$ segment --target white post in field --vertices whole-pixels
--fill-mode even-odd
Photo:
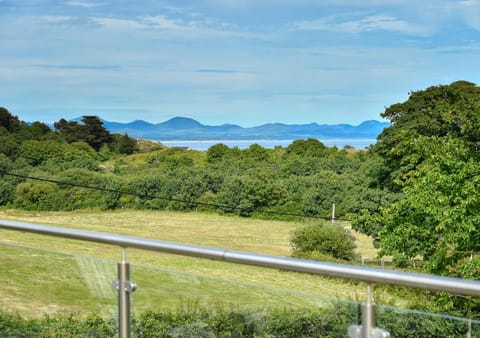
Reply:
[[[335,219],[335,203],[333,203],[332,206],[332,216],[331,221],[332,219],[332,224],[334,223]]]

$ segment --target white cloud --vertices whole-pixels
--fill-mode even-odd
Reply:
[[[234,9],[246,9],[250,7],[252,5],[256,3],[256,1],[252,0],[207,0],[206,2],[210,4],[210,6],[216,7],[220,7]]]
[[[122,19],[106,17],[99,17],[93,18],[93,21],[108,30],[115,31],[142,31],[155,33],[155,31],[168,31],[172,34],[177,34],[174,36],[178,36],[178,34],[189,35],[197,34],[206,30],[199,22],[191,21],[187,23],[179,19],[172,19],[162,15],[157,16],[142,17],[131,19]]]
[[[148,28],[148,26],[136,20],[122,19],[103,17],[96,17],[91,20],[108,30],[139,30]]]
[[[371,15],[355,20],[342,20],[337,17],[339,16],[331,16],[315,20],[306,21],[302,21],[294,23],[294,27],[300,30],[322,30],[356,34],[365,32],[378,31],[387,31],[415,35],[427,35],[431,30],[426,26],[422,26],[409,22],[405,21],[389,15]]]
[[[133,33],[143,32],[144,37],[152,37],[166,39],[180,39],[184,38],[191,39],[228,38],[234,37],[238,38],[257,39],[263,40],[268,39],[268,35],[254,32],[246,32],[236,29],[237,27],[233,25],[212,19],[201,17],[193,19],[173,18],[163,15],[139,17],[128,19],[123,19],[107,17],[95,17],[90,19],[95,23],[99,25],[104,29],[113,32],[120,32],[118,31]]]
[[[83,1],[68,1],[64,3],[67,4],[65,5],[76,7],[91,8],[101,6],[101,4],[89,2]]]
[[[450,45],[438,47],[432,50],[440,54],[449,54],[454,55],[460,53],[467,55],[472,54],[479,53],[480,51],[480,42],[476,41],[469,41],[471,42],[467,44],[457,45]]]
[[[214,7],[221,7],[229,9],[250,9],[256,6],[275,6],[300,7],[322,7],[327,6],[346,7],[350,8],[355,7],[392,6],[411,6],[419,3],[419,0],[354,0],[356,1],[348,0],[324,0],[320,1],[316,0],[203,0],[199,1]],[[420,1],[425,3],[426,0]]]
[[[150,25],[155,28],[160,29],[168,29],[173,30],[184,29],[185,27],[183,23],[181,21],[168,18],[165,16],[161,15],[159,16],[155,16],[147,17],[143,18],[143,22]]]
[[[69,16],[39,16],[41,17],[36,17],[37,22],[42,23],[63,23],[71,20],[71,17]]]
[[[459,5],[464,15],[464,17],[468,24],[475,29],[480,31],[480,0],[463,0],[465,1],[461,1]]]

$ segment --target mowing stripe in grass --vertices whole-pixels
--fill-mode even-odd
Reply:
[[[90,257],[76,256],[75,259],[83,277],[88,287],[90,292],[93,296],[108,299],[116,297],[116,295],[112,286],[112,282],[116,277],[116,268],[114,264]]]

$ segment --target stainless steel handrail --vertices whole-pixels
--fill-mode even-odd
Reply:
[[[480,281],[469,280],[424,274],[404,272],[342,264],[331,263],[260,254],[185,244],[113,234],[28,223],[5,220],[0,220],[0,228],[11,230],[28,232],[46,235],[114,245],[126,248],[134,248],[209,259],[271,268],[357,280],[376,283],[385,283],[438,291],[444,291],[455,294],[474,296],[480,296]]]

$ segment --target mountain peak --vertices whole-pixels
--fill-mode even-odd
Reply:
[[[390,125],[390,123],[388,122],[382,122],[375,120],[367,120],[358,125],[358,127],[375,127],[382,126],[386,127]]]
[[[151,127],[153,124],[143,120],[139,119],[137,120],[135,120],[127,124],[130,126],[133,127],[135,126],[138,127]]]
[[[197,128],[203,127],[203,125],[197,121],[191,118],[177,116],[171,119],[159,124],[160,126],[168,128],[182,129],[186,129]]]

